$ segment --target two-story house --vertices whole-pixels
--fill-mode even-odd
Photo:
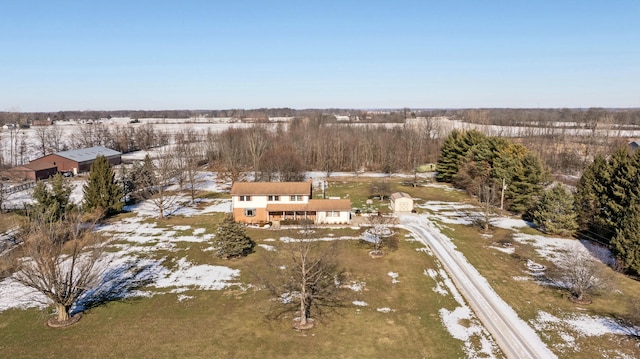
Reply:
[[[273,221],[292,220],[310,220],[317,224],[349,224],[351,216],[351,201],[346,199],[312,199],[312,182],[237,182],[233,184],[231,189],[233,214],[235,222],[250,223],[264,223]]]

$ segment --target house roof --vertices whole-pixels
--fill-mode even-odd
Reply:
[[[392,200],[396,200],[401,198],[405,198],[412,199],[412,197],[408,194],[404,192],[397,192],[392,194],[391,195],[390,197]]]
[[[351,201],[347,199],[311,199],[308,204],[309,210],[323,211],[324,210],[332,210],[351,211]]]
[[[231,194],[234,195],[311,195],[311,182],[237,182],[232,185]]]
[[[2,172],[25,172],[38,171],[40,170],[56,168],[56,166],[51,163],[46,162],[44,163],[30,163],[17,166],[10,168]]]
[[[107,148],[100,146],[94,146],[96,147],[85,148],[66,151],[56,152],[55,155],[66,158],[79,163],[94,160],[101,155],[107,157],[107,158],[121,155],[121,153],[117,151]]]
[[[287,211],[351,211],[351,202],[347,199],[312,199],[307,203],[294,203],[287,204],[279,203],[267,204],[266,210],[270,212]]]
[[[41,170],[47,169],[56,168],[57,166],[50,162],[35,162],[37,163],[32,163],[24,164],[23,166],[32,170],[38,171]]]

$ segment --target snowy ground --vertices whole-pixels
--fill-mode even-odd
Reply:
[[[479,320],[465,301],[445,270],[444,270],[438,262],[438,269],[425,269],[424,274],[433,280],[435,286],[431,287],[433,291],[443,296],[452,296],[459,305],[452,310],[441,308],[439,312],[441,320],[451,335],[455,338],[464,342],[464,349],[468,358],[496,358],[496,354],[499,350],[497,345],[487,330]]]
[[[165,262],[167,252],[176,251],[179,246],[183,247],[210,241],[213,235],[204,229],[187,226],[159,227],[150,217],[157,217],[157,210],[147,201],[126,208],[136,215],[108,225],[101,226],[98,230],[113,236],[108,257],[104,259],[105,279],[101,286],[85,296],[76,309],[80,310],[108,295],[112,299],[134,296],[148,296],[164,293],[180,293],[178,300],[186,300],[190,297],[183,293],[189,290],[218,290],[232,286],[245,290],[250,286],[238,280],[239,271],[228,267],[196,264],[183,258],[169,264]],[[496,358],[496,344],[482,324],[466,304],[445,271],[441,268],[424,270],[433,291],[444,296],[452,296],[459,305],[454,308],[442,308],[439,313],[441,321],[453,337],[462,340],[468,358]],[[579,336],[624,335],[640,328],[628,328],[620,325],[611,319],[583,314],[552,315],[544,311],[540,311],[537,318],[529,323],[543,336],[552,331],[560,333],[569,351]],[[516,232],[513,240],[534,245],[540,255],[552,260],[557,249],[565,249],[576,241],[566,239],[520,233],[519,229],[530,225],[520,219],[497,217],[491,222],[494,226],[512,229]],[[419,205],[431,212],[423,216],[444,226],[455,223],[469,224],[478,210],[467,204],[429,201]],[[45,307],[46,299],[9,278],[0,282],[0,311],[15,308]],[[176,196],[176,207],[171,211],[173,215],[188,216],[217,212],[229,212],[232,206],[229,199],[201,199],[192,204],[186,193]],[[211,172],[201,172],[198,190],[222,192],[228,190],[228,184],[222,183]],[[31,201],[29,192],[24,192],[9,199],[9,203],[20,205]],[[78,203],[82,200],[82,180],[76,180],[72,200]],[[307,175],[318,184],[325,180],[326,173],[311,172]],[[592,253],[598,253],[601,260],[605,261],[611,256],[599,249],[583,247]],[[355,282],[344,285],[355,291],[362,291],[367,283]],[[403,279],[400,273],[388,272],[391,283],[397,283]],[[358,237],[335,237],[329,236],[320,240],[354,240]],[[332,173],[331,178],[353,176],[353,173]],[[509,252],[514,249],[492,245],[492,249]],[[261,250],[270,251],[276,248],[267,244],[260,244]],[[364,307],[368,305],[365,301],[353,301],[355,307]],[[378,312],[388,313],[396,310],[392,308],[376,308]],[[369,177],[384,177],[384,174],[360,174]],[[430,248],[422,248],[423,252],[433,256]],[[528,276],[524,275],[512,280],[529,280]],[[285,242],[289,238],[279,238]],[[204,252],[214,248],[204,248]]]
[[[558,336],[564,343],[558,345],[555,349],[563,352],[568,351],[579,352],[580,348],[576,342],[577,338],[609,335],[616,336],[626,336],[636,333],[640,333],[640,327],[628,327],[612,318],[583,314],[567,313],[555,316],[540,309],[537,318],[529,323],[543,338],[547,338],[551,335]],[[605,263],[610,263],[612,257],[608,250],[594,245],[588,242],[582,242],[572,239],[522,233],[521,229],[532,225],[518,218],[494,217],[491,222],[493,226],[514,230],[513,238],[516,242],[529,244],[535,248],[538,255],[552,262],[558,261],[558,252],[571,250],[575,248],[589,253],[595,258]],[[432,201],[423,203],[420,207],[432,211],[426,217],[439,223],[441,227],[451,224],[470,224],[473,217],[478,215],[479,209],[475,209],[470,205],[458,203],[436,202]],[[437,281],[431,289],[438,293],[445,293],[448,287],[443,279]],[[535,280],[535,274],[523,272],[523,276],[514,277],[513,280]],[[443,271],[427,270],[425,274],[435,279],[443,272],[442,279],[447,273]],[[515,249],[496,245],[489,248],[511,254]],[[603,353],[603,357],[631,358],[621,353]],[[453,326],[449,329],[454,337],[463,336],[454,333]],[[450,242],[451,246],[455,248],[455,243]]]

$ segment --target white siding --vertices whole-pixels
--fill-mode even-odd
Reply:
[[[233,208],[266,208],[267,202],[267,196],[251,196],[251,201],[240,201],[239,198],[241,196],[233,196]]]
[[[398,212],[411,212],[413,209],[413,200],[410,198],[402,197],[404,198],[398,198],[394,201],[391,202],[391,206],[393,211]]]
[[[350,211],[319,211],[316,214],[316,224],[348,224],[350,220]],[[331,212],[331,217],[326,215]]]

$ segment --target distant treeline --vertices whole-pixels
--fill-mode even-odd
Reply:
[[[21,122],[28,123],[39,120],[99,119],[117,117],[128,117],[133,119],[148,118],[193,118],[198,117],[251,119],[255,121],[266,120],[270,117],[283,117],[316,118],[329,114],[334,115],[348,116],[353,120],[376,122],[400,122],[407,118],[444,116],[466,122],[482,124],[532,126],[544,126],[557,122],[571,122],[580,127],[587,127],[605,123],[624,125],[634,125],[640,123],[640,108],[627,108],[621,109],[599,108],[577,109],[562,108],[554,109],[513,109],[509,108],[465,109],[412,109],[408,108],[371,110],[363,109],[340,109],[334,108],[322,109],[261,108],[254,109],[198,110],[159,110],[155,111],[135,110],[103,111],[69,111],[47,112],[0,112],[0,124]]]

